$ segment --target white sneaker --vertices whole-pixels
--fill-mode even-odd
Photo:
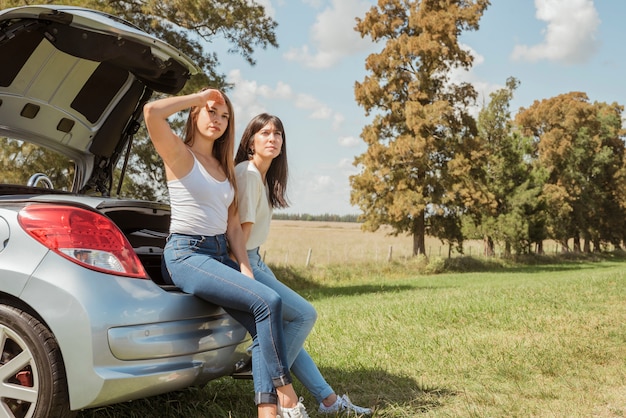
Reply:
[[[302,403],[303,399],[301,396],[298,403],[295,407],[291,408],[284,408],[279,404],[277,406],[278,418],[310,418],[306,411],[306,409]]]
[[[369,415],[373,412],[370,408],[366,408],[355,405],[351,402],[348,396],[344,394],[344,395],[336,397],[338,398],[333,405],[327,407],[322,403],[320,403],[319,410],[320,413],[328,413],[347,412],[348,414],[352,413],[360,415]]]

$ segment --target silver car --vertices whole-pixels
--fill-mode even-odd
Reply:
[[[113,169],[141,121],[142,107],[154,91],[175,95],[198,68],[181,52],[120,19],[92,10],[59,5],[55,6],[28,6],[0,11],[0,138],[9,138],[55,150],[74,163],[70,185],[59,187],[44,173],[34,173],[27,184],[0,184],[0,417],[69,417],[79,410],[140,398],[203,384],[217,377],[247,374],[250,339],[244,328],[219,308],[178,290],[161,275],[161,259],[171,213],[167,204],[107,197],[112,187]]]

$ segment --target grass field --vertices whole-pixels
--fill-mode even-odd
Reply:
[[[384,262],[390,260],[405,260],[412,257],[413,245],[412,237],[405,234],[391,235],[391,228],[384,227],[375,232],[363,232],[359,223],[273,220],[269,239],[262,248],[266,263],[281,265],[306,266],[308,261],[310,265],[324,265],[341,263]],[[425,245],[427,256],[448,258],[449,246],[435,238],[427,237]],[[464,244],[464,253],[460,254],[453,250],[450,256],[480,256],[483,252],[482,241],[467,240]],[[560,247],[552,241],[544,242],[544,251],[550,255],[559,251]]]
[[[412,237],[403,234],[396,236],[390,235],[391,229],[383,228],[376,232],[363,232],[358,223],[334,222],[296,221],[274,220],[272,226],[268,240],[262,248],[266,263],[285,265],[303,266],[307,264],[322,265],[351,262],[357,263],[364,262],[385,262],[390,259],[401,260],[411,256],[413,246]],[[429,254],[448,256],[448,247],[435,239],[429,239],[426,246]],[[472,252],[476,255],[477,251],[481,251],[476,243],[467,243],[466,252]]]
[[[276,264],[276,273],[314,303],[320,318],[305,345],[330,383],[338,393],[347,393],[356,403],[374,407],[376,417],[626,417],[626,258],[616,253],[592,260],[541,258],[528,265],[463,261],[477,271],[466,273],[427,274],[419,270],[419,262],[397,260],[391,263],[333,263],[308,267]],[[251,382],[222,378],[206,386],[129,403],[86,411],[79,414],[79,418],[182,417],[255,417]],[[297,226],[283,225],[272,231],[272,245],[300,237],[307,247],[312,241],[305,238],[318,232],[298,230]],[[313,399],[298,383],[295,388],[302,394],[311,417],[320,417]],[[325,237],[330,246],[351,233],[331,228],[332,237]],[[359,242],[351,241],[339,245],[358,248]],[[292,241],[289,250],[293,253],[299,245]]]

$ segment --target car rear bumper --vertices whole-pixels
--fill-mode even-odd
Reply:
[[[143,398],[177,390],[181,390],[191,386],[200,386],[216,378],[233,374],[238,368],[244,368],[247,364],[249,356],[247,349],[250,344],[249,340],[236,345],[219,348],[176,359],[166,358],[159,360],[150,360],[143,362],[132,362],[111,367],[100,367],[95,369],[95,373],[101,378],[102,385],[96,396],[88,404],[75,409],[91,408],[129,400]]]
[[[65,365],[72,410],[78,410],[146,397],[205,383],[211,380],[237,372],[249,363],[251,339],[245,328],[218,307],[207,303],[194,296],[177,291],[165,291],[150,280],[114,276],[86,269],[50,252],[41,261],[26,284],[20,298],[34,309],[54,334],[59,344]]]

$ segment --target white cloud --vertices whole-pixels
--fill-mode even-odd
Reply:
[[[361,140],[360,139],[353,136],[347,136],[343,137],[340,137],[338,140],[339,145],[342,147],[348,148],[352,148],[357,146],[361,144]]]
[[[599,16],[592,0],[535,0],[536,14],[537,19],[547,22],[543,42],[533,46],[517,45],[512,52],[512,58],[516,60],[525,60],[533,62],[544,59],[561,62],[568,64],[584,63],[598,50],[598,41],[595,35],[600,22]]]
[[[335,187],[335,182],[331,176],[325,175],[318,175],[311,180],[310,187],[313,192],[317,192],[330,191]]]
[[[292,205],[285,211],[289,213],[301,213],[318,214],[329,213],[342,215],[358,213],[358,210],[350,205],[349,200],[350,196],[349,175],[356,172],[349,158],[343,158],[335,164],[321,164],[310,170],[301,171],[297,170],[290,170],[290,176],[288,186],[288,197]]]
[[[244,78],[240,70],[233,70],[227,74],[227,81],[235,86],[233,90],[228,93],[234,108],[238,130],[243,128],[242,123],[261,113],[270,112],[267,108],[270,100],[278,100],[292,103],[293,107],[307,111],[309,119],[320,120],[328,120],[332,122],[332,129],[339,131],[345,119],[345,117],[311,95],[305,94],[296,94],[290,85],[280,81],[273,87],[250,80]]]
[[[333,116],[333,122],[332,126],[335,131],[340,130],[340,129],[343,124],[345,120],[345,118],[343,114],[339,113],[335,113]]]
[[[333,113],[332,109],[319,101],[312,96],[305,94],[297,94],[295,102],[295,106],[299,108],[312,111],[308,116],[313,119],[329,119],[332,117]]]
[[[285,95],[285,86],[281,85],[275,90],[266,85],[260,85],[256,81],[244,79],[240,70],[233,70],[228,74],[227,79],[229,83],[233,83],[236,87],[231,91],[227,93],[233,104],[236,117],[236,123],[240,124],[246,122],[256,115],[267,111],[265,106],[260,101],[261,99],[276,96]]]
[[[308,45],[304,45],[298,48],[293,48],[284,54],[285,59],[302,63],[305,67],[318,68],[330,68],[346,56],[366,51],[372,47],[372,43],[367,38],[363,40],[354,29],[356,23],[355,18],[364,16],[365,12],[371,7],[371,2],[362,0],[332,0],[330,5],[319,14],[311,30],[310,41],[314,48],[315,52],[311,51]]]
[[[275,91],[275,98],[284,99],[289,99],[293,96],[293,92],[291,86],[287,84],[280,81],[277,83],[277,87]]]
[[[473,71],[474,68],[481,65],[485,62],[485,58],[468,45],[461,45],[465,50],[469,51],[474,58],[473,66],[468,71],[463,68],[453,68],[450,72],[450,82],[456,84],[466,82],[473,85],[478,95],[476,104],[470,110],[471,114],[476,117],[484,104],[488,103],[490,94],[495,91],[503,87],[503,85],[493,84],[479,79]]]
[[[348,175],[348,177],[353,174],[357,174],[358,172],[357,168],[354,165],[354,158],[342,158],[339,162],[338,168],[344,172]]]

